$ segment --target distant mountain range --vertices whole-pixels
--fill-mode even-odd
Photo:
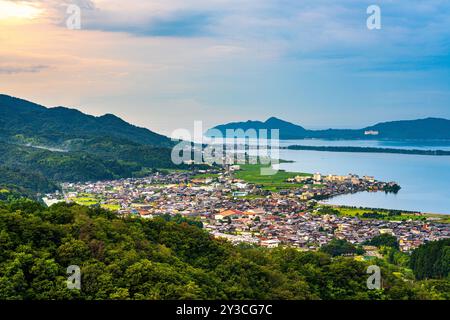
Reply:
[[[185,165],[177,166],[171,161],[171,148],[174,144],[169,138],[146,129],[134,126],[111,114],[98,117],[85,114],[77,110],[63,107],[49,108],[24,100],[5,95],[0,95],[0,198],[8,196],[8,192],[26,195],[49,192],[57,188],[58,182],[69,181],[83,181],[111,179],[144,175],[154,169],[188,169],[193,167]],[[431,118],[421,120],[388,122],[357,130],[308,130],[298,125],[272,117],[265,122],[253,121],[226,124],[215,127],[223,132],[227,129],[279,129],[281,138],[288,139],[320,138],[329,139],[450,139],[450,120]]]
[[[316,130],[309,130],[299,125],[295,124],[273,117],[264,122],[260,121],[255,121],[237,122],[220,125],[208,130],[205,134],[212,135],[212,129],[217,129],[225,135],[227,129],[235,130],[240,129],[246,130],[251,129],[259,130],[260,129],[279,129],[280,138],[285,140],[314,138],[323,139],[372,139],[395,140],[450,140],[450,120],[438,118],[428,118],[424,119],[396,121],[379,123],[372,126],[360,129],[338,129]]]
[[[173,142],[167,137],[158,134],[147,129],[134,126],[111,114],[98,117],[85,114],[77,110],[61,107],[49,108],[24,100],[0,94],[0,192],[0,198],[8,195],[6,189],[12,193],[26,195],[49,192],[57,188],[57,183],[65,181],[83,181],[111,179],[144,175],[153,169],[188,168],[184,165],[176,166],[171,160],[171,149]]]

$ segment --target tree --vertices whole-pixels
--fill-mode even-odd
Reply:
[[[367,242],[367,244],[379,247],[385,246],[390,247],[397,249],[399,249],[399,244],[397,239],[395,236],[387,234],[382,234],[378,236],[376,236]]]
[[[333,240],[319,252],[301,252],[293,248],[279,248],[271,249],[250,245],[233,246],[228,242],[211,237],[199,224],[183,217],[146,219],[119,217],[106,210],[62,203],[48,208],[35,203],[0,203],[0,299],[86,299],[327,299],[448,299],[448,280],[428,280],[416,281],[409,275],[407,281],[397,275],[400,267],[383,260],[381,266],[386,289],[371,293],[366,289],[367,263],[340,255],[359,253],[361,249],[343,240]],[[78,265],[81,270],[81,290],[72,290],[67,287],[67,269],[68,265]],[[441,269],[448,267],[448,247],[441,246],[439,258],[432,268],[444,274]],[[428,253],[424,252],[424,257],[417,253],[420,261],[426,258]]]
[[[85,242],[78,240],[71,239],[60,246],[56,251],[57,259],[60,263],[62,265],[67,267],[71,265],[81,265],[88,259],[90,254],[89,249]]]
[[[442,239],[444,240],[430,242],[422,245],[413,251],[410,261],[410,265],[417,279],[438,278],[444,278],[448,276],[450,272],[450,239]]]
[[[360,248],[358,248],[344,239],[333,239],[327,244],[321,247],[321,251],[331,255],[332,256],[351,255],[358,254],[362,254],[364,251]]]

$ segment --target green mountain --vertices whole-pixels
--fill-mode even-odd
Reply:
[[[252,129],[258,130],[261,129],[279,129],[280,138],[285,140],[294,139],[306,139],[310,138],[331,139],[375,139],[398,140],[450,140],[450,120],[437,118],[430,118],[415,120],[408,120],[378,123],[378,124],[360,129],[338,129],[316,130],[308,130],[301,126],[272,117],[265,122],[257,121],[235,122],[217,126],[207,131],[207,135],[213,135],[213,129],[218,129],[224,136],[228,129],[234,130],[239,129],[245,130]]]
[[[184,168],[188,166],[175,166],[171,160],[171,147],[173,143],[170,139],[146,129],[134,126],[113,115],[108,114],[100,117],[87,115],[77,110],[60,107],[54,108],[47,108],[34,103],[0,94],[0,174],[0,185],[0,189],[27,195],[34,195],[54,190],[58,182],[69,181],[85,181],[111,179],[141,175],[157,168]],[[29,183],[34,179],[40,183]],[[30,178],[21,179],[22,175]]]
[[[99,117],[85,114],[77,110],[63,107],[48,108],[28,101],[4,95],[0,95],[0,138],[3,140],[10,140],[29,143],[39,145],[61,145],[72,139],[100,137],[110,137],[122,139],[137,143],[155,146],[170,146],[171,142],[169,138],[158,134],[147,129],[134,126],[111,114],[107,114]]]

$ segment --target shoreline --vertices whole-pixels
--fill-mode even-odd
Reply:
[[[435,213],[427,212],[413,211],[396,209],[380,208],[369,207],[361,206],[354,206],[334,204],[324,203],[326,202],[319,201],[318,204],[321,205],[328,206],[334,208],[340,208],[355,209],[373,211],[393,211],[398,212],[402,214],[408,215],[408,214],[412,215],[423,216],[429,218],[439,218],[445,220],[449,220],[449,222],[442,222],[445,223],[450,223],[450,213]],[[395,221],[397,220],[392,220]]]
[[[326,205],[334,207],[339,207],[354,208],[372,210],[379,210],[394,211],[398,211],[404,213],[410,214],[414,214],[418,213],[422,215],[429,215],[446,216],[450,216],[450,213],[437,213],[429,212],[413,211],[400,209],[384,208],[379,208],[360,206],[352,206],[346,205],[332,204],[321,202],[317,202],[320,204]]]
[[[318,201],[319,204],[333,206],[342,207],[346,207],[351,208],[349,207],[358,208],[372,210],[383,210],[400,211],[404,213],[414,214],[415,213],[420,213],[420,214],[432,217],[433,216],[438,216],[449,217],[450,219],[450,212],[446,213],[445,213],[423,212],[418,210],[416,211],[407,210],[401,209],[383,208],[379,208],[360,206],[352,206],[335,204],[331,204],[323,202],[324,201],[332,199],[346,194],[339,194],[323,200]],[[280,164],[283,163],[294,163],[297,161],[291,160],[280,160]],[[295,173],[302,173],[298,171],[293,171],[282,169],[279,170],[284,170],[288,172]]]
[[[431,156],[450,156],[450,151],[440,150],[431,150],[409,149],[390,148],[368,147],[337,146],[312,146],[294,145],[284,147],[280,147],[280,149],[288,150],[307,151],[331,152],[354,153],[368,153],[391,154],[420,155]]]

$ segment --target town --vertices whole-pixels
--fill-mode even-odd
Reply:
[[[134,178],[88,183],[63,183],[62,192],[46,195],[44,201],[49,205],[61,201],[77,203],[90,206],[99,206],[114,211],[119,215],[132,215],[150,219],[158,216],[169,215],[174,216],[179,215],[198,221],[215,237],[227,239],[234,244],[247,243],[267,247],[288,246],[304,250],[316,250],[333,239],[344,239],[354,244],[361,244],[380,234],[387,233],[397,237],[402,251],[409,252],[425,242],[437,240],[449,237],[450,231],[449,225],[426,217],[401,221],[378,219],[364,219],[358,216],[343,216],[329,213],[322,204],[317,201],[341,194],[365,191],[374,192],[396,192],[400,188],[396,183],[378,181],[373,177],[352,175],[342,176],[314,174],[300,174],[281,172],[279,182],[275,176],[270,182],[252,183],[243,166],[230,165],[223,168],[215,168],[193,172],[187,171],[157,172],[143,178]]]

